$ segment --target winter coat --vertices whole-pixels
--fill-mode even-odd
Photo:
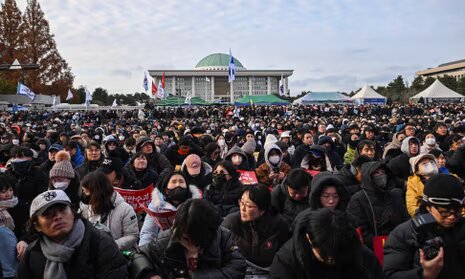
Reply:
[[[43,172],[48,178],[49,176],[50,171],[55,163],[55,161],[51,161],[47,159],[47,160],[40,165],[39,170]]]
[[[189,174],[186,167],[185,160],[181,166],[181,171],[186,178],[188,183],[186,184],[195,186],[202,191],[206,188],[205,187],[211,184],[212,178],[212,170],[213,172],[212,166],[204,162],[202,162],[200,173],[196,176],[194,177]]]
[[[233,154],[237,154],[241,155],[242,159],[242,161],[241,165],[236,168],[239,170],[245,170],[247,171],[254,170],[249,166],[248,157],[245,153],[239,146],[236,145],[230,149],[225,158],[225,160],[231,161],[232,156]]]
[[[74,168],[76,168],[82,165],[85,161],[85,159],[82,153],[81,149],[79,145],[77,145],[76,148],[76,152],[71,158],[71,162]]]
[[[289,225],[291,225],[297,215],[304,210],[310,207],[310,185],[308,191],[308,197],[300,201],[297,201],[291,198],[289,195],[287,187],[286,178],[279,186],[274,188],[271,193],[271,203],[274,209],[278,211]]]
[[[301,166],[302,161],[307,154],[308,154],[310,150],[310,146],[308,145],[302,144],[298,146],[297,145],[294,155],[292,167],[295,168],[300,168]]]
[[[133,262],[129,268],[130,277],[135,279],[146,278],[151,275],[159,275],[163,278],[171,278],[172,274],[175,269],[187,270],[187,264],[183,246],[172,239],[172,230],[166,230],[159,235],[157,239],[144,246],[140,247],[141,252],[135,254]],[[205,249],[204,253],[198,256],[198,269],[193,273],[192,278],[219,279],[223,278],[234,279],[244,278],[246,270],[246,261],[240,253],[234,243],[232,233],[225,228],[219,227],[217,231],[217,235],[209,247]]]
[[[273,181],[269,176],[273,170],[274,168],[278,167],[280,172],[282,172],[286,174],[291,170],[291,167],[287,164],[282,161],[282,153],[279,147],[275,144],[269,144],[265,146],[265,152],[264,156],[265,160],[265,163],[261,164],[255,171],[259,182],[264,184],[267,185],[273,185]],[[269,160],[269,154],[272,150],[277,150],[280,154],[281,159],[280,161],[276,166],[272,164]],[[283,181],[282,180],[276,182],[280,184]]]
[[[401,190],[394,188],[392,180],[392,175],[383,162],[369,162],[362,165],[362,182],[361,186],[362,190],[353,195],[348,206],[347,211],[354,219],[357,225],[361,230],[364,243],[369,247],[373,247],[373,237],[376,236],[388,235],[395,227],[409,218],[405,205],[405,200]],[[388,176],[388,185],[383,189],[376,187],[372,179],[372,173],[380,167],[384,167]]]
[[[454,152],[449,160],[446,159],[446,165],[453,174],[454,172],[458,176],[463,180],[465,180],[465,147],[461,147]]]
[[[392,159],[388,162],[388,166],[395,175],[405,181],[406,181],[411,174],[411,166],[409,160],[412,157],[417,156],[415,155],[410,154],[409,149],[409,140],[415,137],[408,137],[403,140],[401,147],[402,154]]]
[[[372,252],[364,246],[361,247],[360,264],[356,266],[352,264],[347,264],[340,270],[331,270],[328,266],[324,265],[314,257],[309,244],[305,236],[301,232],[306,230],[297,218],[292,238],[287,241],[275,256],[270,269],[270,274],[269,278],[274,279],[301,279],[328,278],[363,279],[361,278],[380,279],[384,278],[381,268],[378,261]]]
[[[75,177],[71,179],[69,184],[67,188],[64,191],[70,199],[73,206],[73,209],[78,210],[80,206],[82,188],[81,190],[80,182],[80,178],[79,175],[75,170]],[[49,185],[49,189],[51,190],[55,189],[50,180]]]
[[[147,214],[145,217],[143,225],[140,232],[140,236],[139,247],[149,243],[156,238],[160,231],[160,227],[156,224],[151,216]],[[170,211],[175,211],[178,209],[168,202],[164,194],[163,195],[157,187],[152,193],[152,199],[148,207],[149,210],[153,212],[158,213]],[[197,187],[193,186],[189,186],[189,191],[190,189],[192,199],[199,199],[203,196],[200,191]]]
[[[81,179],[87,174],[98,169],[100,167],[104,160],[104,156],[102,154],[100,160],[96,161],[91,161],[87,160],[80,166],[74,169],[76,170],[76,171],[79,175]]]
[[[240,212],[235,212],[228,215],[223,221],[222,226],[230,230],[234,235],[234,239],[242,255],[249,261],[261,267],[268,267],[270,266],[275,255],[280,248],[290,237],[290,227],[284,220],[282,217],[275,215],[268,211],[264,211],[266,212],[256,220],[251,222],[241,222]]]
[[[415,174],[415,175],[410,176],[407,181],[406,201],[406,205],[409,215],[413,217],[415,214],[420,204],[422,197],[422,196],[424,189],[424,184],[420,176],[419,176]]]
[[[339,197],[339,202],[336,209],[344,211],[346,209],[349,199],[349,195],[341,181],[335,177],[332,173],[328,172],[322,172],[313,177],[311,184],[310,203],[310,207],[314,210],[318,209],[322,207],[320,199],[321,194],[326,186],[335,186]]]
[[[391,159],[401,154],[403,152],[399,149],[401,149],[401,143],[397,138],[398,133],[394,133],[393,138],[392,136],[392,141],[385,146],[384,149],[382,157],[386,162],[390,161]]]
[[[137,172],[131,164],[127,164],[124,169],[125,177],[123,184],[121,188],[125,189],[136,190],[141,190],[146,188],[151,185],[155,186],[158,180],[159,180],[158,175],[154,170],[148,167],[143,171]]]
[[[355,158],[357,153],[357,149],[355,148],[353,148],[349,145],[347,145],[347,148],[345,153],[343,157],[344,163],[345,164],[351,164]]]
[[[85,279],[91,278],[114,279],[120,278],[122,279],[127,278],[127,261],[121,253],[113,240],[109,235],[96,229],[88,221],[84,220],[85,230],[84,237],[81,244],[77,248],[69,262],[65,266],[66,274],[69,279],[76,279],[80,278]],[[46,261],[39,240],[30,244],[18,269],[17,278],[22,279],[39,279],[43,278]]]
[[[383,269],[387,279],[419,279],[424,277],[421,274],[423,270],[420,264],[419,247],[415,238],[415,232],[412,220],[408,220],[400,225],[390,233],[384,247],[384,254]],[[436,236],[441,236],[445,242],[444,251],[444,265],[437,279],[456,278],[465,278],[465,268],[463,255],[465,255],[465,219],[461,219],[456,223],[452,229],[445,230],[438,227],[430,229],[431,234],[425,239],[431,239]]]
[[[192,154],[196,154],[200,157],[204,156],[204,153],[201,148],[197,145],[193,143],[190,143],[190,149],[188,154],[184,155],[179,155],[178,150],[179,146],[177,145],[172,146],[167,149],[164,154],[169,161],[173,166],[182,165],[183,162],[188,155]]]
[[[356,179],[354,175],[351,171],[351,166],[349,165],[344,165],[344,167],[343,167],[334,173],[335,177],[340,180],[343,184],[345,189],[349,196],[349,198],[361,189],[360,184],[360,182]]]
[[[137,244],[139,232],[136,214],[132,206],[125,202],[121,195],[115,191],[112,198],[114,207],[108,214],[107,218],[102,224],[109,228],[111,234],[116,243],[121,250],[131,249]],[[100,224],[102,216],[94,214],[90,206],[85,204],[81,203],[80,209],[83,217],[93,223],[99,222]]]
[[[238,200],[242,197],[243,186],[239,180],[229,180],[223,185],[214,188],[211,184],[206,187],[203,194],[203,198],[211,202],[216,208],[220,217],[224,217],[229,214],[238,210]]]
[[[164,177],[174,170],[173,166],[166,156],[162,154],[155,151],[151,154],[149,154],[151,165],[151,166],[155,172],[159,175],[159,180],[162,181]]]
[[[13,171],[11,175],[14,181],[14,194],[18,199],[18,204],[14,207],[8,210],[10,214],[15,221],[15,227],[14,232],[18,239],[23,235],[23,230],[26,223],[29,220],[30,206],[34,198],[41,193],[47,190],[48,184],[47,185],[48,180],[44,173],[42,173],[38,168],[32,167],[26,176],[16,176]]]

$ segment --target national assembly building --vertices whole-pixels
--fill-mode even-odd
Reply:
[[[154,78],[156,86],[164,73],[165,75],[165,92],[174,96],[185,96],[190,93],[192,97],[199,97],[210,102],[219,101],[232,103],[244,96],[249,95],[260,95],[279,94],[281,84],[285,95],[289,95],[288,82],[288,78],[293,74],[293,70],[289,69],[271,70],[256,70],[246,69],[238,59],[234,58],[236,70],[235,80],[231,83],[228,83],[229,55],[222,53],[215,53],[205,57],[198,62],[194,69],[188,70],[149,70],[149,74]]]

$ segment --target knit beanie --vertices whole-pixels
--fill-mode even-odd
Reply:
[[[465,195],[464,193],[464,189],[459,179],[451,175],[442,174],[438,174],[428,179],[425,183],[424,192],[422,197],[423,201],[428,203],[433,204],[448,206],[452,206],[453,205],[452,201],[449,205],[442,204],[439,199],[454,199],[462,201]],[[439,202],[435,203],[434,199],[437,198]],[[456,203],[457,206],[462,206],[463,204]]]
[[[67,151],[63,150],[57,153],[55,157],[55,163],[50,171],[50,175],[49,173],[50,178],[57,177],[64,177],[69,178],[71,179],[75,177],[75,173],[71,163],[71,157],[70,155]]]

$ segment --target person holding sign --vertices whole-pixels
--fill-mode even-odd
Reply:
[[[272,143],[272,144],[265,145],[265,151],[264,155],[265,159],[265,163],[261,164],[256,170],[257,177],[259,182],[269,186],[272,184],[273,188],[280,184],[284,179],[287,174],[291,169],[289,165],[282,161],[282,152],[280,148],[276,144]]]
[[[240,197],[241,198],[243,185],[239,180],[239,174],[235,166],[230,161],[224,160],[217,164],[214,168],[212,179],[212,183],[205,188],[203,198],[206,199],[216,206],[219,216],[224,217],[231,213],[239,210],[237,202]]]
[[[135,211],[129,204],[124,201],[120,194],[115,191],[105,175],[100,171],[95,171],[86,175],[81,182],[82,190],[80,210],[83,217],[98,227],[110,232],[120,250],[132,249],[137,243],[139,230]]]
[[[201,193],[199,189],[192,185],[188,185],[185,176],[179,172],[172,172],[164,178],[158,186],[158,187],[153,190],[151,201],[146,209],[147,213],[140,234],[140,246],[147,244],[154,239],[155,239],[160,232],[171,227],[177,208],[188,199],[201,199]]]

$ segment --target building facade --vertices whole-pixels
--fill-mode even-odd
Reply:
[[[431,77],[435,78],[442,77],[446,75],[454,77],[457,81],[462,78],[465,77],[465,59],[461,60],[460,60],[442,64],[435,68],[431,68],[424,70],[423,70],[416,72],[416,75],[424,78]]]
[[[234,58],[236,70],[235,80],[231,83],[228,82],[229,54],[217,53],[207,56],[198,62],[194,69],[190,70],[149,70],[150,74],[154,79],[157,86],[164,72],[165,76],[165,93],[176,96],[186,96],[189,92],[192,97],[199,97],[207,101],[211,102],[220,100],[224,102],[233,102],[247,95],[257,95],[278,94],[282,83],[285,94],[289,95],[288,78],[293,74],[293,70],[288,69],[284,70],[252,70],[246,69],[238,59]]]

